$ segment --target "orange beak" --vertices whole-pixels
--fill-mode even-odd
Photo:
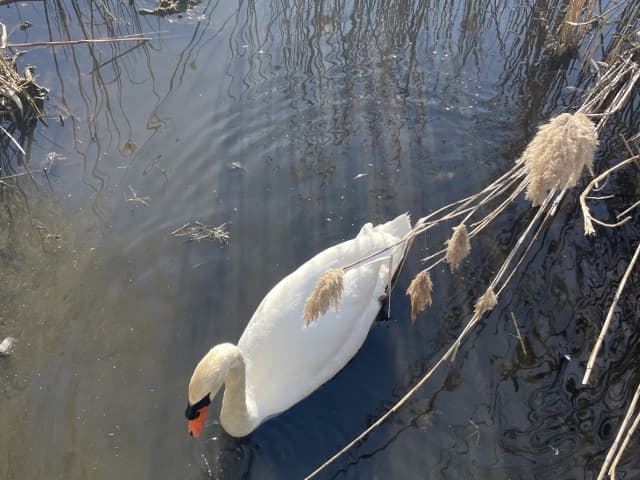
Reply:
[[[204,426],[208,410],[208,406],[204,406],[198,410],[199,415],[193,420],[189,420],[188,425],[188,429],[189,433],[192,437],[197,438],[200,434]]]

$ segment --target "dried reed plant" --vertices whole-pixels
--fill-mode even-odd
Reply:
[[[586,115],[579,113],[574,114],[564,113],[559,115],[541,127],[522,155],[521,160],[524,164],[527,174],[527,184],[526,198],[532,201],[532,206],[539,206],[553,188],[571,188],[576,184],[585,166],[591,173],[594,153],[598,143],[597,138],[597,133],[593,124]]]
[[[418,273],[411,282],[406,292],[406,294],[410,297],[411,305],[411,321],[414,322],[418,314],[423,311],[432,304],[432,293],[433,285],[429,271],[425,269]]]
[[[445,242],[447,247],[446,249],[445,260],[448,264],[452,272],[457,269],[464,258],[469,255],[471,248],[470,241],[467,229],[463,222],[461,224],[452,228],[453,232],[452,237]]]
[[[589,21],[583,21],[592,18],[595,2],[594,0],[569,0],[569,3],[563,16],[556,35],[556,41],[553,46],[554,54],[561,55],[569,50],[578,48],[582,42],[585,35],[589,27]]]
[[[636,42],[632,48],[622,53],[601,73],[599,64],[593,64],[597,71],[597,80],[586,93],[582,104],[575,115],[564,114],[554,119],[536,136],[523,155],[510,170],[479,192],[445,206],[418,220],[411,233],[412,238],[445,222],[455,221],[469,226],[468,239],[473,238],[511,205],[519,194],[527,190],[527,196],[538,209],[532,219],[521,234],[483,295],[476,302],[474,313],[453,343],[395,404],[350,442],[307,476],[306,480],[313,478],[352,448],[361,443],[370,433],[403,407],[416,392],[444,365],[453,360],[463,341],[480,322],[484,314],[495,307],[501,293],[507,286],[541,234],[553,219],[567,191],[576,184],[584,167],[591,168],[593,161],[593,153],[597,145],[597,136],[612,114],[625,108],[633,96],[635,85],[640,78],[640,67],[636,61],[640,46]],[[446,259],[446,248],[422,259],[427,265],[423,271],[427,272]],[[486,207],[498,200],[497,206],[486,214]],[[594,127],[589,117],[599,119]],[[634,427],[640,424],[640,415],[637,415]],[[482,212],[482,218],[471,221],[472,217],[478,216]],[[412,316],[415,311],[412,297]],[[611,468],[615,470],[616,460]],[[619,450],[616,459],[622,454]]]
[[[483,295],[480,296],[476,302],[474,308],[474,315],[481,316],[485,313],[492,310],[497,304],[498,300],[496,295],[492,288],[488,288]]]
[[[344,280],[345,270],[341,268],[334,268],[323,273],[318,280],[311,294],[305,302],[303,313],[303,318],[306,326],[308,326],[316,320],[327,311],[331,307],[338,311],[344,286]]]

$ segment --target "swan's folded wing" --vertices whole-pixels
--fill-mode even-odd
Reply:
[[[267,417],[285,410],[305,397],[331,378],[354,356],[361,346],[380,308],[379,298],[383,295],[388,278],[389,261],[371,262],[346,272],[341,304],[338,311],[330,310],[310,326],[305,328],[302,313],[305,301],[311,293],[319,276],[328,269],[342,267],[395,242],[410,230],[408,219],[403,223],[397,219],[379,227],[365,226],[356,238],[330,248],[320,253],[279,282],[264,298],[249,323],[238,344],[245,356],[247,367],[247,387],[262,417]],[[394,248],[394,270],[400,262],[404,246]],[[399,237],[379,229],[396,221],[394,234],[399,233]]]

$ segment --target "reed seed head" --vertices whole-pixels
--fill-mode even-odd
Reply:
[[[406,292],[407,295],[410,296],[411,306],[411,317],[412,323],[415,322],[418,313],[423,311],[432,304],[432,291],[433,285],[431,280],[429,271],[425,269],[420,272],[416,276],[411,282]]]
[[[482,296],[480,296],[476,302],[474,309],[474,315],[478,315],[480,317],[485,313],[492,310],[497,304],[497,297],[493,290],[494,289],[489,288]]]
[[[345,271],[341,268],[329,269],[321,275],[316,284],[313,291],[306,301],[303,312],[305,326],[308,326],[316,320],[322,315],[331,307],[338,311],[344,286],[344,277]]]
[[[461,224],[452,228],[453,232],[452,237],[445,242],[447,247],[445,257],[445,259],[449,266],[451,272],[455,271],[459,266],[462,260],[470,253],[471,248],[467,228],[462,222]]]
[[[519,161],[524,162],[527,175],[527,184],[526,198],[532,201],[533,206],[540,205],[553,188],[570,188],[576,185],[585,166],[592,173],[593,156],[598,143],[596,129],[588,117],[580,113],[573,114],[563,113],[553,118],[546,124],[540,127],[538,132],[527,147]]]

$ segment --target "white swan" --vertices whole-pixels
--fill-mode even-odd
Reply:
[[[345,272],[341,302],[337,312],[331,309],[309,326],[305,326],[302,313],[305,302],[319,277],[328,269],[344,267],[402,239],[411,229],[409,215],[403,214],[391,221],[374,227],[369,223],[363,226],[357,237],[329,248],[315,256],[279,282],[264,298],[255,312],[236,346],[228,343],[216,345],[201,360],[196,367],[189,384],[186,415],[189,420],[188,431],[196,438],[203,428],[209,403],[224,383],[225,388],[220,415],[221,426],[232,436],[239,437],[247,435],[269,418],[293,406],[335,375],[360,349],[381,307],[380,301],[390,277],[389,265],[395,273],[402,262],[406,247],[406,241]]]

